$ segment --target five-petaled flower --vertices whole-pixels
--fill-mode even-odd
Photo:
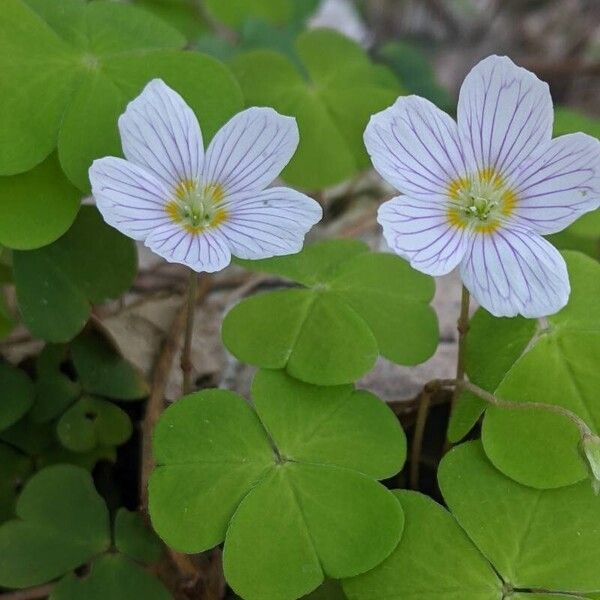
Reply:
[[[600,206],[600,141],[581,133],[571,134],[552,139],[553,109],[548,86],[531,73],[516,66],[506,57],[491,56],[479,63],[467,76],[460,91],[456,122],[426,99],[413,96],[399,98],[393,106],[373,116],[365,132],[365,143],[377,171],[403,194],[381,205],[378,216],[388,243],[395,252],[408,259],[414,268],[435,276],[446,274],[459,265],[463,283],[481,305],[496,316],[515,316],[538,317],[554,313],[567,303],[570,291],[568,275],[563,257],[542,235],[558,232],[584,213]]]
[[[192,110],[179,95],[160,80],[152,80],[130,104],[118,121],[125,158],[107,157],[94,161],[89,171],[93,197],[106,222],[132,238],[142,241],[155,252],[169,261],[182,263],[199,272],[216,272],[228,266],[232,255],[250,260],[295,253],[301,250],[305,234],[323,216],[320,204],[302,193],[283,187],[265,188],[276,178],[295,152],[299,139],[295,119],[281,115],[269,108],[250,108],[236,115],[217,132],[205,153],[200,126]]]

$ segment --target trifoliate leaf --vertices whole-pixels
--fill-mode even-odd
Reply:
[[[391,555],[373,570],[343,582],[343,587],[348,600],[403,600],[408,597],[423,600],[447,600],[452,597],[458,600],[496,600],[502,597],[502,586],[491,566],[467,537],[450,513],[428,497],[415,492],[400,491],[395,493],[405,515],[405,528],[400,543]]]
[[[79,578],[72,574],[68,575],[60,581],[50,595],[49,600],[114,600],[131,600],[135,599],[154,600],[169,600],[173,598],[159,579],[122,555],[104,555],[93,563],[89,575],[84,578]]]
[[[338,183],[370,165],[362,139],[363,132],[370,116],[393,103],[400,92],[399,84],[385,67],[373,64],[360,46],[342,35],[329,30],[314,30],[300,34],[296,42],[296,50],[300,63],[299,68],[284,55],[270,50],[257,50],[241,54],[233,58],[230,64],[241,85],[248,105],[271,105],[283,114],[294,116],[297,120],[300,132],[299,148],[281,176],[291,184],[311,189],[318,189]]]
[[[104,223],[95,207],[86,206],[81,209],[75,222],[68,232],[51,245],[33,251],[15,251],[13,255],[15,280],[19,307],[25,323],[32,333],[48,341],[61,342],[70,340],[82,329],[90,314],[91,304],[120,296],[131,284],[137,270],[135,246],[132,242]]]
[[[108,512],[105,503],[95,490],[91,476],[85,470],[69,465],[58,465],[41,470],[29,480],[18,500],[16,508],[17,519],[6,522],[0,528],[0,586],[20,588],[47,582],[84,563],[94,556],[106,550],[110,543]]]
[[[586,482],[556,490],[538,490],[513,482],[495,469],[486,457],[479,441],[462,445],[446,455],[440,466],[439,479],[444,498],[458,522],[508,585],[514,589],[545,590],[549,592],[577,592],[582,595],[600,590],[600,571],[597,567],[600,556],[600,497],[594,495],[590,485]]]
[[[68,450],[75,452],[89,452],[98,446],[117,446],[125,442],[130,436],[132,432],[132,425],[128,415],[121,408],[110,402],[90,396],[83,396],[60,417],[56,429],[59,440]]]
[[[379,354],[399,364],[415,364],[426,360],[435,350],[438,338],[437,321],[429,304],[435,291],[432,279],[415,271],[402,259],[391,254],[371,253],[364,243],[338,240],[313,244],[297,255],[258,261],[239,261],[250,268],[279,274],[305,286],[301,289],[294,289],[256,295],[240,303],[229,312],[223,323],[222,334],[225,345],[239,360],[267,368],[285,369],[294,377],[310,383],[329,385],[347,383],[358,379],[371,368]]]
[[[18,421],[32,406],[34,399],[34,388],[33,384],[25,372],[6,363],[0,362],[0,431],[6,429]]]
[[[597,525],[600,509],[600,500],[585,483],[556,490],[537,490],[519,484],[498,472],[487,459],[479,442],[470,442],[457,447],[445,456],[439,469],[439,483],[450,512],[425,496],[414,492],[400,491],[398,497],[405,513],[405,529],[399,545],[385,561],[370,572],[342,582],[349,600],[401,600],[412,597],[422,600],[496,600],[503,598],[526,600],[550,600],[554,598],[577,598],[600,589],[600,572],[597,568],[599,554],[600,530]]]
[[[79,208],[81,192],[70,183],[61,170],[57,157],[53,154],[40,164],[28,172],[7,177],[0,177],[0,204],[2,208],[2,218],[0,222],[0,243],[12,249],[28,250],[44,246],[58,239],[72,224]]]
[[[116,121],[128,102],[136,96],[150,79],[160,77],[181,93],[196,112],[202,124],[205,140],[209,139],[223,122],[241,107],[241,96],[238,86],[224,67],[212,58],[179,50],[186,44],[184,36],[151,13],[123,3],[64,0],[49,2],[42,0],[6,0],[0,32],[0,69],[3,73],[0,94],[0,129],[4,137],[1,147],[8,149],[0,154],[0,173],[11,174],[28,170],[43,160],[58,143],[59,158],[65,173],[82,191],[90,190],[86,171],[94,158],[121,153]]]
[[[292,600],[312,591],[328,576],[337,578],[369,570],[387,556],[398,542],[402,527],[402,513],[392,494],[375,480],[389,477],[400,470],[405,456],[405,436],[387,407],[370,394],[345,386],[323,388],[301,383],[278,371],[259,372],[253,386],[256,412],[239,396],[223,390],[208,390],[182,398],[164,413],[155,429],[154,449],[158,467],[150,479],[150,512],[154,528],[168,544],[181,551],[198,553],[225,540],[224,565],[227,580],[237,593],[248,600]]]
[[[131,512],[124,508],[120,508],[117,512],[115,519],[114,530],[114,538],[116,548],[131,559],[145,563],[150,563],[157,562],[160,558],[163,552],[163,547],[156,535],[147,525],[139,512]]]
[[[597,400],[597,391],[600,385],[600,372],[597,367],[597,358],[600,354],[600,309],[596,300],[600,295],[600,264],[580,254],[569,252],[564,254],[569,270],[572,290],[568,305],[558,313],[549,317],[547,330],[540,333],[531,344],[528,351],[512,365],[494,393],[501,398],[517,402],[531,401],[555,404],[567,408],[583,419],[596,434],[600,432],[600,405]],[[580,434],[574,424],[563,416],[541,410],[511,410],[504,408],[489,407],[485,413],[482,435],[485,451],[497,468],[521,483],[540,488],[558,487],[575,483],[589,476],[588,466],[580,450]]]
[[[138,400],[148,395],[149,387],[142,374],[130,363],[119,355],[117,351],[102,334],[90,329],[80,334],[71,344],[71,354],[75,369],[83,388],[87,392],[118,400]]]
[[[32,459],[8,445],[0,442],[0,523],[14,517],[14,511],[17,497],[24,484],[34,467]]]

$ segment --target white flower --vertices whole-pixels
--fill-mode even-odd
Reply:
[[[305,195],[284,187],[264,188],[276,178],[295,152],[300,137],[294,118],[282,116],[271,108],[250,108],[234,116],[215,136],[205,153],[200,126],[193,112],[181,97],[161,80],[152,80],[118,119],[123,151],[127,159],[107,157],[94,161],[89,173],[93,196],[106,222],[130,237],[139,240],[168,261],[182,263],[199,272],[217,272],[229,264],[232,255],[247,259],[258,259],[300,252],[306,232],[322,218],[322,210],[318,203]]]
[[[537,317],[554,313],[566,304],[571,290],[564,260],[557,250],[541,236],[560,231],[584,213],[600,206],[600,143],[595,138],[579,133],[562,136],[552,140],[553,108],[548,86],[531,73],[516,66],[506,57],[491,56],[479,63],[467,76],[460,91],[457,123],[427,100],[413,96],[399,98],[393,106],[373,116],[365,132],[365,143],[377,171],[404,194],[381,205],[378,217],[388,244],[418,270],[436,276],[446,274],[459,265],[463,282],[480,304],[494,315]]]

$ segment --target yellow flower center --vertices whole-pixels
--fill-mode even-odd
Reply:
[[[448,185],[448,194],[450,201],[448,212],[448,220],[452,225],[463,228],[470,225],[478,233],[490,233],[496,230],[504,219],[511,214],[516,203],[516,193],[507,186],[502,176],[492,168],[481,169],[477,174],[455,179]]]
[[[195,180],[184,180],[178,184],[174,192],[174,198],[166,204],[166,211],[174,222],[182,225],[188,233],[197,234],[208,228],[215,227],[224,221],[227,215],[226,210],[221,207],[224,195],[224,189],[218,184],[201,185]]]

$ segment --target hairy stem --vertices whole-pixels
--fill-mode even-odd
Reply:
[[[192,372],[193,366],[191,360],[192,338],[193,334],[195,310],[197,296],[198,280],[198,275],[195,271],[190,270],[187,292],[186,307],[186,318],[185,335],[180,364],[183,375],[183,395],[193,392]]]
[[[541,410],[557,414],[571,421],[578,429],[582,437],[587,436],[591,436],[596,437],[586,422],[573,412],[559,405],[537,402],[517,402],[509,401],[499,398],[480,387],[467,381],[458,382],[456,387],[469,391],[481,399],[497,407],[515,410]]]

